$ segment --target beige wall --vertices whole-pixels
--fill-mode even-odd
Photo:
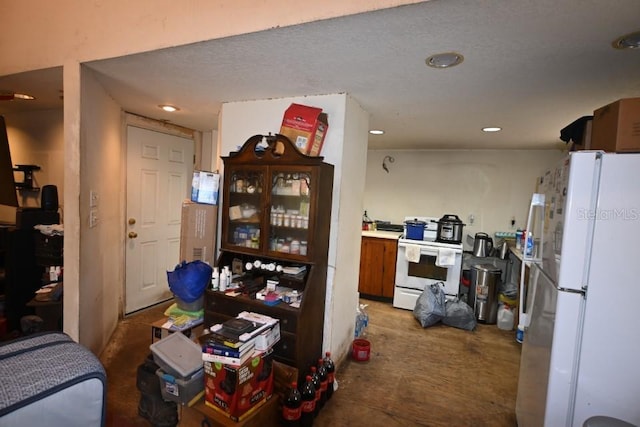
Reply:
[[[394,223],[402,223],[405,216],[419,215],[440,217],[446,214],[457,214],[466,225],[463,232],[472,236],[480,230],[492,234],[498,231],[514,231],[518,227],[525,228],[530,198],[535,189],[536,178],[564,155],[560,150],[437,150],[409,151],[373,150],[368,153],[364,206],[371,219],[388,220]],[[382,161],[387,154],[394,157],[395,163],[388,163],[389,174],[382,169]],[[517,221],[513,229],[510,223],[512,216]],[[474,215],[475,221],[471,225],[470,214]]]
[[[84,69],[82,73],[82,97],[80,164],[92,166],[82,167],[79,200],[80,234],[80,274],[76,289],[65,284],[65,293],[77,292],[79,304],[79,338],[81,342],[95,352],[100,352],[108,341],[118,321],[123,279],[124,226],[121,213],[124,201],[123,189],[126,152],[123,148],[122,127],[123,119],[121,109],[99,84],[90,70]],[[95,191],[98,197],[96,208],[98,220],[96,227],[89,228],[90,191]]]
[[[294,2],[287,0],[272,0],[268,2],[252,0],[185,0],[177,2],[170,0],[141,0],[137,1],[117,0],[104,1],[66,0],[51,1],[35,0],[3,1],[2,12],[4,16],[0,46],[0,58],[12,58],[0,62],[0,75],[64,65],[70,61],[85,62],[91,60],[113,57],[263,30],[280,26],[286,26],[420,2],[416,0],[333,0]]]

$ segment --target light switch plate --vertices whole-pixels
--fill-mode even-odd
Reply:
[[[94,208],[97,207],[98,203],[98,195],[96,191],[92,190],[90,190],[90,208]]]

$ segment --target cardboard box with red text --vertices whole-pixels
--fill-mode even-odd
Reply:
[[[592,126],[591,145],[591,150],[602,150],[610,152],[640,152],[640,98],[625,98],[602,107],[594,111],[594,117]]]
[[[280,133],[291,140],[301,153],[311,156],[319,156],[321,152],[328,126],[328,121],[327,114],[322,112],[321,108],[312,107],[293,103],[285,112],[282,123]]]
[[[235,421],[239,421],[245,418],[268,400],[273,392],[273,362],[271,352],[263,352],[253,357],[240,366],[231,365],[204,361],[205,383],[205,404],[210,407],[228,416]]]
[[[180,243],[180,261],[191,261],[200,260],[214,266],[214,248],[216,235],[217,217],[217,205],[202,204],[184,200],[182,207]]]

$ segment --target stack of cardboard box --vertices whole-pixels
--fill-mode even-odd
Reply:
[[[280,340],[280,327],[277,319],[251,312],[242,312],[235,319],[210,327],[210,333],[201,337],[200,341],[203,347],[202,355],[205,375],[205,404],[235,421],[243,420],[267,402],[273,394],[272,348]]]
[[[183,201],[181,217],[180,252],[180,261],[191,261],[200,260],[214,266],[214,252],[217,222],[217,208],[219,181],[219,174],[203,171],[194,171],[192,184],[191,199]]]

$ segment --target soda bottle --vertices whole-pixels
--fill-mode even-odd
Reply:
[[[320,408],[319,404],[321,396],[321,382],[315,366],[311,366],[311,376],[312,382],[315,388],[315,399],[316,407],[315,405],[314,415],[317,416],[319,412]]]
[[[302,398],[301,394],[297,387],[297,382],[293,381],[284,399],[282,411],[282,425],[287,427],[300,426]]]
[[[317,365],[317,372],[320,379],[321,385],[321,394],[319,404],[320,402],[320,411],[323,407],[327,400],[328,377],[324,363],[322,358],[319,358]]]
[[[327,393],[327,400],[331,399],[334,390],[335,372],[335,363],[331,358],[331,354],[328,350],[325,354],[324,363],[327,373],[328,380]]]
[[[315,398],[315,387],[313,383],[310,375],[307,375],[301,391],[302,400],[301,411],[301,427],[310,427],[313,425],[313,421],[315,414],[315,409],[316,405]]]

